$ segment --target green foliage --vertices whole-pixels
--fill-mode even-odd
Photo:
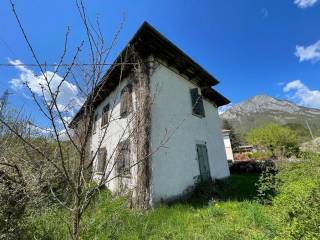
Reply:
[[[320,137],[320,128],[318,128],[318,130],[317,128],[314,135],[317,137]]]
[[[297,123],[288,123],[284,125],[284,126],[290,129],[295,132],[297,136],[300,143],[306,142],[307,141],[311,139],[310,133],[306,126],[301,125],[303,124]]]
[[[261,160],[270,159],[272,156],[272,152],[270,151],[259,151],[255,152],[249,153],[247,155],[249,159],[256,160]]]
[[[280,166],[279,177],[282,181],[279,189],[279,193],[273,200],[275,219],[277,219],[277,224],[279,235],[279,239],[318,239],[320,222],[319,213],[319,199],[320,193],[319,188],[320,180],[320,155],[309,153],[302,153],[300,156],[300,161]]]
[[[265,168],[262,173],[257,183],[256,182],[257,190],[257,201],[263,204],[271,204],[273,199],[276,195],[278,190],[279,180],[277,176],[278,170],[275,165],[272,161],[267,161],[265,165]]]
[[[270,123],[260,128],[256,128],[252,130],[247,134],[246,139],[248,143],[252,144],[264,149],[267,149],[272,152],[273,155],[278,157],[283,156],[290,156],[298,153],[298,141],[295,132],[290,129],[274,123]]]
[[[254,173],[247,173],[245,174],[232,174],[229,178],[225,180],[221,183],[220,184],[218,180],[218,185],[220,185],[218,192],[219,199],[225,201],[238,201],[251,200],[255,199],[255,197],[257,193],[257,189],[255,184],[258,180],[259,179],[259,175]]]
[[[125,201],[121,199],[110,200],[107,193],[101,192],[90,208],[87,214],[85,214],[82,225],[81,239],[131,239],[214,239],[265,239],[272,235],[273,230],[272,221],[268,218],[266,208],[256,203],[247,201],[239,202],[215,202],[205,207],[199,208],[186,204],[177,204],[169,207],[164,205],[152,210],[145,212],[129,209]],[[37,239],[66,239],[67,230],[63,218],[65,214],[64,210],[58,209],[53,211],[49,211],[37,216],[32,217],[30,228],[26,237],[30,239],[34,237]]]
[[[205,205],[216,198],[217,198],[217,190],[218,186],[215,181],[212,181],[211,179],[207,181],[203,181],[201,177],[202,176],[199,176],[195,177],[195,186],[190,189],[190,191],[192,191],[190,196],[186,199],[185,200],[194,205]]]
[[[318,239],[320,235],[320,181],[318,186],[312,189],[309,196],[304,199],[302,199],[294,205],[288,215],[288,219],[289,225],[285,232],[288,237],[287,239]]]
[[[20,239],[21,234],[23,230],[23,224],[25,211],[28,200],[27,196],[20,184],[2,179],[1,181],[0,188],[0,239],[13,240]]]
[[[307,239],[318,239],[320,218],[319,214],[320,208],[320,156],[312,153],[300,153],[299,158],[296,162],[284,162],[277,165],[278,172],[275,176],[276,170],[272,165],[259,180],[259,175],[249,174],[233,175],[227,180],[216,184],[221,184],[217,190],[219,198],[207,205],[178,204],[170,206],[163,205],[148,211],[141,211],[130,209],[125,200],[118,198],[114,199],[108,191],[102,190],[84,215],[82,226],[81,239],[213,239]],[[67,211],[59,208],[52,208],[42,212],[35,212],[29,217],[25,224],[28,228],[24,235],[25,239],[67,239],[68,230],[66,227]],[[264,196],[269,196],[270,189],[273,197],[276,188],[277,194],[273,198],[272,205],[264,205],[253,200],[262,188],[256,189],[255,182],[268,183],[262,192]]]

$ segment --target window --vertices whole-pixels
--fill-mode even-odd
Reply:
[[[117,171],[120,176],[126,176],[130,175],[130,144],[129,140],[125,140],[125,141],[119,143],[117,149],[116,161]]]
[[[109,109],[110,105],[108,103],[107,105],[103,107],[102,114],[101,127],[103,127],[108,123],[108,119]]]
[[[132,110],[132,84],[128,84],[127,86],[122,89],[121,94],[120,112],[120,117],[123,118],[127,116]]]
[[[192,106],[192,112],[193,114],[201,117],[205,117],[205,113],[204,108],[202,97],[199,93],[198,90],[198,88],[192,88],[194,89],[190,89],[191,98]]]
[[[94,114],[93,124],[92,129],[93,127],[93,134],[97,133],[96,132],[98,118],[98,114],[96,114],[95,116]]]
[[[99,173],[103,174],[105,170],[106,159],[107,157],[107,152],[106,148],[99,148],[97,156],[98,158],[97,157],[97,162],[96,169],[97,173]]]

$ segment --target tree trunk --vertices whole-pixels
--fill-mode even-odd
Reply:
[[[135,139],[136,137],[137,151],[137,158],[140,162],[138,165],[136,194],[135,201],[135,206],[139,208],[147,208],[149,204],[149,194],[150,168],[149,164],[150,142],[150,117],[151,119],[150,110],[150,103],[149,68],[148,63],[144,63],[143,62],[139,66],[135,71],[135,77],[137,88],[138,108],[137,112],[138,116],[136,124],[137,129]]]
[[[80,211],[78,207],[77,206],[73,213],[72,220],[73,218],[73,240],[79,240],[79,236],[80,224]]]

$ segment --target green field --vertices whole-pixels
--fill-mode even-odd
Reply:
[[[260,176],[251,174],[233,175],[219,192],[220,198],[205,205],[201,204],[181,203],[170,206],[164,206],[143,212],[129,209],[125,201],[121,199],[110,200],[107,192],[101,192],[83,219],[82,226],[81,239],[231,239],[319,239],[320,233],[320,191],[319,187],[320,173],[320,159],[318,155],[304,155],[300,162],[283,164],[279,166],[280,170],[278,177],[281,183],[278,188],[278,194],[274,199],[272,205],[263,205],[255,201],[256,191],[255,184]],[[34,214],[28,221],[26,238],[41,239],[67,239],[68,231],[65,222],[65,212],[59,208],[51,209],[38,214]]]

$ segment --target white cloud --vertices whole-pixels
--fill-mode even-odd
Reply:
[[[294,2],[298,7],[302,8],[306,8],[311,7],[315,4],[316,4],[318,0],[295,0]]]
[[[219,107],[218,110],[219,115],[223,113],[233,107],[233,105],[234,104],[230,103],[229,104]]]
[[[293,81],[288,83],[284,86],[283,91],[287,93],[289,93],[289,98],[290,98],[295,101],[300,105],[308,107],[316,108],[320,108],[320,91],[318,90],[312,90],[310,89],[304,84],[299,80],[295,80]]]
[[[33,71],[22,65],[23,63],[19,60],[9,60],[9,63],[15,65],[15,68],[20,71],[19,78],[15,78],[9,81],[12,88],[16,90],[20,90],[27,84],[34,93],[38,96],[44,96],[45,100],[49,103],[52,99],[49,90],[46,84],[45,77],[50,80],[52,78],[50,83],[50,87],[53,92],[56,92],[59,85],[63,79],[61,76],[51,71],[47,71],[43,74],[37,76]],[[57,99],[57,104],[60,111],[66,110],[71,111],[77,109],[81,106],[83,102],[82,98],[78,97],[79,92],[77,86],[65,80],[60,87],[59,92]]]
[[[320,40],[315,43],[311,45],[306,47],[302,46],[296,46],[296,50],[295,54],[299,59],[300,62],[306,61],[310,61],[315,62],[320,60]]]

